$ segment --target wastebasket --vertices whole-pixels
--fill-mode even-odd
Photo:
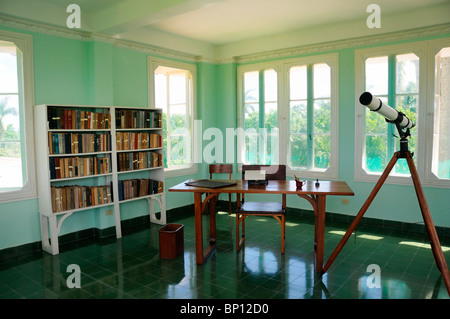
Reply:
[[[184,225],[180,224],[168,224],[159,229],[159,240],[160,258],[167,259],[174,259],[184,252],[184,234],[183,229]]]

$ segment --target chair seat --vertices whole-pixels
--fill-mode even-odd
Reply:
[[[276,213],[283,214],[286,212],[283,208],[282,203],[276,202],[244,202],[242,205],[239,213],[244,214],[271,214]]]

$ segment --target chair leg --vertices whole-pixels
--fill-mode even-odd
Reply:
[[[283,214],[282,219],[282,225],[281,223],[282,231],[282,239],[281,237],[282,242],[281,253],[284,254],[285,250],[285,217]]]
[[[232,209],[231,198],[231,194],[229,194],[229,215],[233,214],[232,213]]]

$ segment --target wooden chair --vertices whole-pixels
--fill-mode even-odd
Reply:
[[[239,252],[245,240],[245,219],[249,216],[272,216],[278,221],[281,226],[281,253],[284,254],[285,242],[285,225],[286,203],[286,194],[282,194],[282,202],[246,202],[243,193],[241,203],[239,193],[237,199],[236,222],[236,250]],[[267,166],[267,172],[266,176],[268,180],[286,180],[286,165],[271,166],[265,165],[242,165],[242,179],[245,180],[245,170],[262,170]],[[239,226],[242,223],[242,234],[240,237]],[[257,187],[265,187],[263,186],[254,186]]]
[[[220,173],[227,173],[229,174],[229,178],[230,180],[232,179],[232,175],[233,169],[232,164],[210,164],[209,167],[210,179],[212,179],[213,175],[213,174]],[[229,214],[232,214],[231,194],[229,194]]]

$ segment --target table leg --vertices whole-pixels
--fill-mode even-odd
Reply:
[[[315,257],[315,268],[316,272],[321,273],[323,268],[324,249],[325,233],[325,216],[326,196],[322,195],[318,195],[316,198],[315,224],[315,241],[314,245]]]
[[[215,210],[215,206],[216,196],[208,196],[211,202],[210,209],[210,245],[204,249],[203,246],[203,235],[202,212],[202,204],[201,193],[196,192],[194,195],[195,224],[195,230],[196,252],[196,264],[204,264],[209,256],[215,251],[216,231]],[[205,201],[209,199],[207,198]]]

